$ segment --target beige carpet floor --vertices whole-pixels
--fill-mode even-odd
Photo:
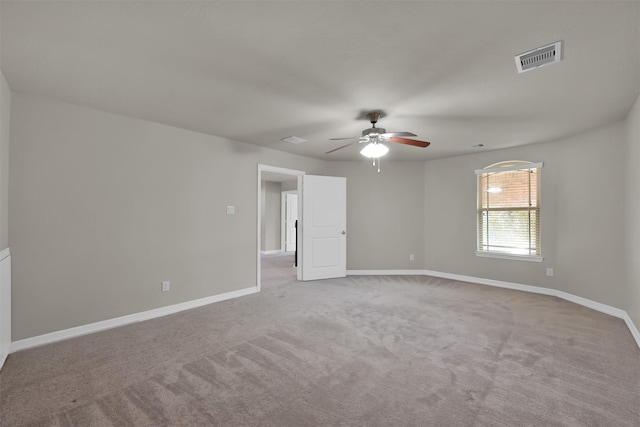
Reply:
[[[0,414],[3,426],[507,426],[640,426],[640,352],[623,321],[556,298],[422,276],[349,277],[344,279],[296,283],[291,257],[266,257],[263,262],[263,289],[261,293],[111,330],[11,354],[0,374]]]

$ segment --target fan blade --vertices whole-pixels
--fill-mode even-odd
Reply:
[[[385,133],[380,135],[380,136],[389,137],[413,137],[418,136],[414,134],[409,132],[392,132],[390,133]]]
[[[403,138],[393,137],[388,140],[391,142],[393,142],[402,144],[415,146],[420,147],[428,147],[430,144],[430,142],[415,140]]]
[[[354,141],[354,142],[344,145],[329,151],[324,154],[329,154],[336,151],[341,149],[344,148],[348,147],[359,142],[360,141]]]
[[[331,138],[328,140],[335,140],[333,141],[343,140],[356,139],[361,137],[347,137],[345,138]]]

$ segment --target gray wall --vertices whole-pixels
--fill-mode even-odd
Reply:
[[[420,269],[424,267],[423,223],[424,219],[424,186],[422,162],[383,162],[381,174],[371,165],[370,161],[330,162],[326,169],[328,175],[347,177],[347,266],[348,270],[373,269]],[[409,254],[414,254],[415,260],[409,261]]]
[[[40,98],[13,93],[11,123],[12,128],[9,200],[10,237],[13,265],[13,341],[76,326],[204,297],[256,286],[257,163],[318,173],[322,170],[323,162],[146,121],[120,116]],[[160,293],[160,282],[170,280],[172,291]],[[236,205],[236,215],[226,215],[226,205]]]
[[[622,307],[626,309],[637,328],[640,328],[640,206],[640,97],[639,95],[625,123],[626,127],[626,177],[625,212],[625,231],[627,242],[625,253],[626,257],[627,275],[626,306]]]
[[[261,229],[262,236],[261,240],[262,250],[264,251],[281,250],[281,183],[277,182],[262,181],[262,193],[261,197],[263,204],[262,208]]]
[[[281,182],[281,189],[282,191],[286,191],[297,190],[297,178],[295,179],[288,180]]]
[[[554,288],[627,310],[639,325],[640,233],[633,221],[639,216],[637,159],[640,151],[638,103],[626,121],[557,142],[425,162],[385,162],[379,175],[368,161],[324,162],[149,122],[16,93],[11,96],[11,161],[9,195],[10,243],[13,261],[13,340],[17,340],[67,328],[257,285],[254,259],[256,253],[257,163],[301,170],[311,174],[347,176],[348,212],[348,269],[425,269]],[[544,162],[542,197],[542,236],[543,264],[475,257],[475,170],[499,161],[515,159]],[[6,246],[6,173],[6,139],[4,135],[0,153],[0,243]],[[159,292],[161,280],[171,280],[172,291]],[[236,205],[236,216],[226,216],[226,205]],[[545,277],[545,267],[554,267],[555,277]]]
[[[425,192],[424,242],[425,246],[425,267],[430,270],[531,285],[553,288],[616,307],[625,307],[624,230],[622,226],[625,206],[624,181],[624,127],[622,122],[559,141],[426,162],[424,166]],[[473,171],[500,161],[519,160],[543,162],[541,195],[542,263],[476,257],[476,176]],[[547,277],[544,272],[548,266],[554,268],[554,277]]]

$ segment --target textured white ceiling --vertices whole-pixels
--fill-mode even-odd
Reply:
[[[492,149],[553,140],[623,119],[640,91],[640,2],[519,2],[363,2],[291,1],[226,2],[154,1],[130,2],[1,1],[1,67],[13,91],[30,93],[312,157],[339,160],[359,158],[357,145],[329,155],[323,153],[342,144],[327,140],[332,137],[358,136],[369,124],[361,112],[381,108],[387,115],[377,124],[389,131],[410,131],[433,144],[425,149],[392,144],[389,159],[430,159],[473,152],[472,145],[481,143]],[[559,40],[565,42],[563,62],[518,75],[513,55]],[[309,141],[295,146],[279,141],[292,134]]]

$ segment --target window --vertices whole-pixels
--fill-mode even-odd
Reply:
[[[542,262],[540,250],[540,184],[542,163],[535,163],[520,161],[510,161],[498,163],[476,171],[478,181],[477,238],[477,255],[482,256]]]

